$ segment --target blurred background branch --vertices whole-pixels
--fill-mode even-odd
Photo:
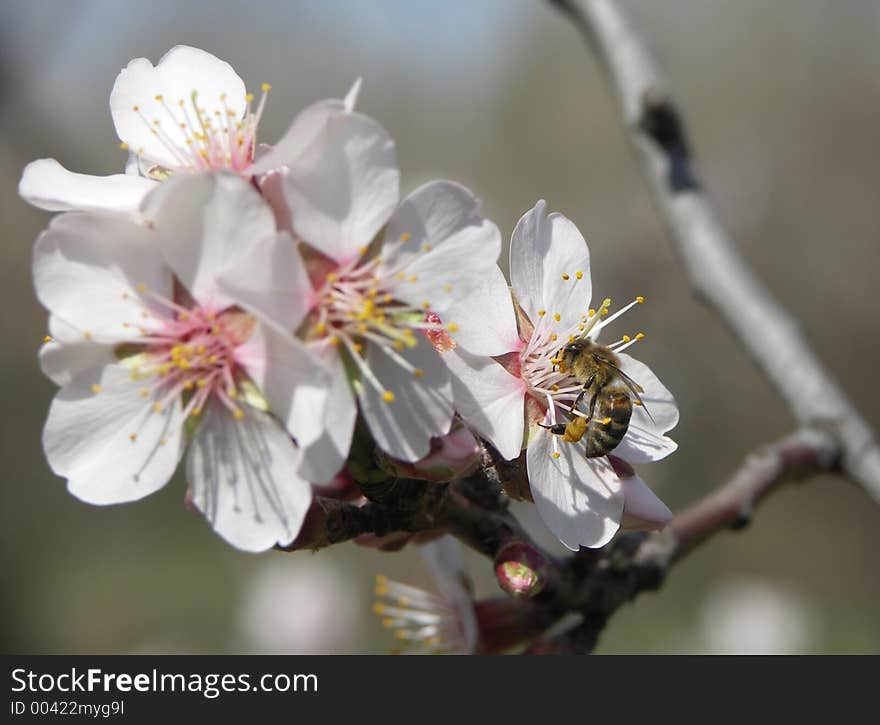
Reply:
[[[783,309],[742,258],[701,189],[694,173],[684,125],[676,104],[647,49],[613,0],[550,0],[572,19],[596,56],[615,95],[625,131],[696,294],[717,312],[785,401],[798,424],[826,429],[837,439],[843,471],[880,504],[880,451],[874,433],[807,343],[796,320]]]

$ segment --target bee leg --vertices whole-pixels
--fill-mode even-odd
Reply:
[[[547,425],[540,423],[537,424],[543,428],[548,429],[552,434],[556,435],[561,436],[565,434],[566,427],[566,423],[559,423],[552,425]]]
[[[574,411],[585,395],[587,391],[592,385],[596,376],[591,376],[590,378],[583,386],[577,397],[575,398],[570,407],[570,411]],[[592,407],[594,406],[595,395],[591,405],[591,411],[590,418],[592,414]]]

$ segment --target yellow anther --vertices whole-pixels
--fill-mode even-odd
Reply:
[[[636,302],[640,304],[643,304],[645,299],[643,296],[637,296],[636,298]]]
[[[394,297],[390,294],[392,293],[386,293],[383,298],[383,303],[387,304],[392,302],[393,298]]]
[[[556,333],[552,333],[554,334],[551,334],[550,338],[552,341],[556,341],[558,338],[558,337]]]
[[[362,323],[357,326],[357,331],[361,334],[362,334],[366,333],[368,329],[367,325]]]
[[[227,100],[227,95],[224,91],[224,93],[221,93],[219,97],[221,101],[225,102],[226,98]]]
[[[588,311],[588,317],[592,318],[593,317],[594,317],[596,313],[595,309],[591,308]]]
[[[551,386],[551,390],[554,392],[558,391],[559,390],[559,386],[558,384],[554,384]]]
[[[395,396],[393,392],[389,390],[385,390],[382,395],[382,399],[387,403],[391,403],[395,400]]]
[[[162,404],[158,402],[155,402],[153,406],[153,410],[157,413],[158,413],[162,412],[163,408]]]
[[[603,307],[601,311],[602,316],[607,316],[609,313],[609,311],[607,307]]]
[[[122,141],[119,145],[119,148],[124,151],[128,150],[129,147],[127,143],[123,142]]]
[[[383,628],[389,629],[393,627],[395,620],[389,617],[384,617],[381,621]]]
[[[96,383],[91,385],[91,389],[94,394],[96,394],[100,393],[102,389],[100,385]]]
[[[379,602],[375,602],[373,606],[373,612],[379,616],[385,612],[385,605]]]
[[[394,632],[394,637],[400,640],[405,640],[409,639],[407,631],[402,629],[399,629]]]
[[[411,234],[409,232],[405,232],[400,235],[400,240],[403,242],[407,242],[411,238]]]
[[[405,345],[403,341],[399,340],[395,340],[392,345],[396,351],[402,351],[405,349]]]
[[[202,411],[202,407],[197,407],[192,411],[191,415],[194,417],[197,417],[201,415]]]
[[[235,408],[233,411],[233,416],[235,420],[242,420],[245,416],[243,410],[239,408]]]
[[[149,394],[149,389],[147,388],[141,388],[139,391],[140,396],[146,398]]]
[[[417,281],[417,276],[415,275],[410,275],[407,279],[408,282],[412,283]]]
[[[48,343],[52,341],[54,339],[49,335],[45,335],[43,339],[44,344],[45,343]]]
[[[630,336],[626,335],[623,335],[622,338],[623,342],[630,342],[631,340]]]
[[[611,303],[611,299],[609,298],[605,298],[602,303],[602,307],[606,307],[604,308],[610,307]]]
[[[444,291],[450,294],[453,290],[453,284],[451,283],[445,283],[444,286]]]
[[[129,440],[134,443],[135,442],[137,438],[137,434],[135,432],[131,432],[129,436]]]
[[[154,98],[155,100],[160,102],[163,100],[163,96],[162,94],[158,94],[154,96]]]
[[[432,244],[427,243],[423,245],[423,251],[426,252],[430,252],[433,248]]]
[[[200,354],[204,354],[207,348],[203,345],[199,345],[196,349],[197,353]]]
[[[555,313],[553,316],[555,321],[558,322],[561,320],[561,317],[559,313]]]
[[[201,389],[207,386],[207,379],[198,379],[196,382],[196,386]]]
[[[190,380],[189,380],[185,382],[183,386],[185,390],[192,390],[194,386],[194,382]]]
[[[575,339],[573,335],[569,335],[568,337],[568,341],[569,343],[573,343]]]
[[[335,273],[331,272],[326,275],[326,280],[328,283],[332,283],[337,281],[339,276]]]
[[[132,108],[133,111],[135,112],[139,112],[139,110],[140,110],[138,105],[134,105]]]
[[[146,284],[144,283],[138,283],[135,288],[138,293],[142,293],[146,291]]]
[[[570,277],[569,276],[567,273],[563,273],[561,276],[563,281],[565,281],[569,280]]]
[[[429,310],[431,307],[431,303],[428,301],[424,301],[422,304],[422,308],[426,310]]]
[[[211,334],[216,335],[220,335],[221,331],[220,327],[216,325],[213,325],[210,329]]]
[[[161,446],[167,445],[168,439],[164,437],[160,439],[159,444]]]
[[[542,317],[546,314],[546,310],[539,310],[538,312],[538,316],[541,317]]]
[[[455,332],[459,331],[459,326],[455,323],[450,323],[447,325],[447,329],[451,332]]]
[[[396,276],[398,280],[402,281],[406,279],[406,277],[405,273],[401,272],[399,272]]]
[[[238,395],[238,391],[237,390],[233,388],[229,388],[226,392],[228,397],[231,399],[237,399]]]
[[[579,271],[577,271],[576,273],[576,277],[579,281],[580,280],[583,278],[583,272]]]
[[[415,368],[413,371],[414,376],[418,378],[420,378],[424,376],[424,372],[423,370],[419,368]]]
[[[354,352],[358,353],[362,352],[363,348],[363,345],[358,343],[354,343],[351,348],[355,351]]]
[[[264,93],[268,92],[271,88],[271,85],[268,83],[262,83],[261,85],[261,89]]]
[[[637,400],[632,400],[633,404],[639,406],[643,405],[643,403],[641,401]]]
[[[339,342],[339,338],[335,335],[332,335],[328,337],[328,341],[330,345],[334,346],[338,346]]]
[[[645,338],[645,334],[641,332],[636,334],[635,338],[637,341]]]
[[[91,332],[87,331],[86,330],[83,334],[84,339],[88,340],[89,341],[93,339],[93,336]]]
[[[612,419],[609,417],[605,417],[601,422],[603,425],[607,425],[610,424]]]
[[[245,99],[246,97],[246,102],[249,103],[253,102],[255,96],[251,93],[247,93]]]
[[[561,454],[558,452],[554,452],[551,454],[553,459],[559,459]]]
[[[359,253],[362,255],[366,254],[369,249],[369,245],[363,245],[359,247]]]
[[[398,597],[396,600],[397,604],[403,607],[408,607],[410,604],[410,600],[406,597]]]
[[[218,356],[213,354],[212,355],[208,357],[208,362],[211,364],[216,364],[218,361]]]

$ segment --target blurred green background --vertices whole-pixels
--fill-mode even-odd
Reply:
[[[319,553],[244,555],[232,550],[183,507],[184,483],[179,479],[143,502],[108,508],[91,507],[71,498],[43,461],[39,432],[54,389],[35,364],[47,317],[33,297],[29,266],[31,242],[50,216],[23,204],[15,193],[21,168],[34,157],[55,157],[73,171],[113,174],[124,165],[107,109],[109,92],[118,71],[133,57],[157,58],[178,42],[203,47],[231,63],[251,89],[266,80],[274,85],[260,130],[264,142],[278,138],[298,110],[316,99],[341,96],[358,75],[365,79],[360,108],[379,119],[396,139],[405,192],[432,177],[450,177],[473,188],[507,238],[520,215],[542,197],[577,223],[591,245],[595,294],[623,300],[642,293],[649,301],[627,320],[648,334],[638,351],[680,399],[679,453],[641,473],[675,511],[723,480],[751,448],[789,432],[793,422],[773,391],[718,322],[690,294],[627,147],[598,71],[570,24],[541,0],[186,1],[5,0],[0,5],[0,210],[3,238],[0,291],[3,314],[0,521],[0,640],[3,652],[115,652],[384,651],[393,644],[369,614],[375,573],[425,583],[415,551],[387,554],[346,545]],[[630,0],[623,5],[660,58],[689,119],[702,179],[747,259],[801,323],[822,358],[875,427],[880,427],[878,312],[875,277],[880,263],[880,3],[863,1]],[[675,570],[660,594],[644,595],[614,618],[601,641],[600,652],[695,652],[712,651],[873,652],[880,650],[878,552],[880,548],[880,509],[843,480],[829,477],[791,486],[772,497],[747,532],[720,535]],[[481,593],[497,593],[487,562],[475,556],[468,558]],[[522,515],[539,536],[547,536],[528,508]]]

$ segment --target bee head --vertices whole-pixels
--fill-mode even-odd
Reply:
[[[589,350],[593,347],[592,341],[588,338],[579,338],[570,342],[563,347],[558,357],[559,357],[567,369],[571,369],[574,362],[585,352]]]

